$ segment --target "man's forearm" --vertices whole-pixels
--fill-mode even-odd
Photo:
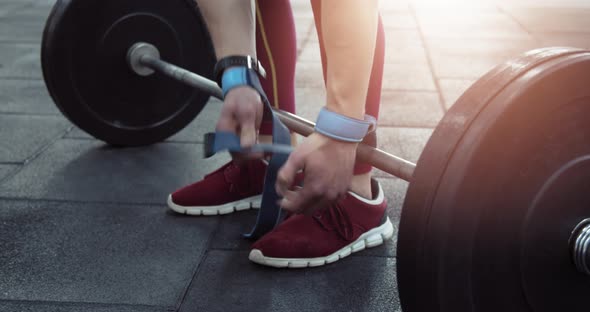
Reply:
[[[321,9],[322,31],[327,60],[327,105],[330,110],[354,118],[363,119],[368,87],[373,61],[378,21],[378,4],[376,0],[323,0]]]
[[[219,59],[231,55],[247,55],[256,56],[255,30],[255,4],[253,0],[197,0],[198,5],[207,25],[212,38],[217,58]]]

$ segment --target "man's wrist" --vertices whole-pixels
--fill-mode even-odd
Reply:
[[[229,91],[233,89],[238,87],[247,86],[253,88],[260,93],[262,91],[261,88],[260,82],[258,78],[258,74],[252,69],[240,66],[234,66],[225,70],[221,77],[220,84],[223,92],[224,98]]]
[[[319,133],[325,136],[339,141],[353,143],[358,143],[362,141],[367,133],[375,130],[376,124],[376,120],[374,117],[366,115],[364,120],[349,117],[332,111],[324,107],[320,112],[316,121],[315,132]]]
[[[339,146],[344,148],[348,148],[356,151],[357,148],[360,143],[358,142],[348,142],[340,140],[335,139],[318,132],[313,132],[312,135],[314,135],[322,137],[323,139],[331,144],[335,144]]]
[[[221,87],[222,79],[223,75],[228,69],[236,67],[243,67],[254,70],[257,74],[263,77],[266,77],[266,72],[262,65],[255,57],[248,55],[231,55],[222,58],[218,60],[214,67],[214,77],[217,82]]]

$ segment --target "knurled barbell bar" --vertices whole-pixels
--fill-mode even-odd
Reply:
[[[416,166],[391,154],[360,144],[357,157],[410,182],[401,214],[397,250],[397,277],[403,311],[587,311],[587,299],[590,294],[590,159],[590,51],[570,48],[546,48],[532,51],[499,65],[480,79],[464,93],[443,118],[427,143]],[[93,0],[58,0],[47,22],[42,45],[42,65],[47,88],[59,108],[74,124],[98,138],[115,145],[139,145],[153,143],[166,138],[185,126],[198,114],[210,95],[221,98],[219,88],[208,79],[215,60],[208,34],[194,0],[145,1]],[[293,131],[306,135],[313,131],[313,123],[286,112],[276,111],[284,123]]]

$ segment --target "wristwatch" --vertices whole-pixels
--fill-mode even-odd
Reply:
[[[227,68],[235,66],[241,66],[250,69],[254,70],[256,73],[266,79],[266,72],[262,65],[257,59],[253,57],[248,55],[244,56],[232,55],[233,56],[228,56],[221,59],[217,62],[214,68],[214,76],[217,83],[221,86],[221,80],[223,73]]]

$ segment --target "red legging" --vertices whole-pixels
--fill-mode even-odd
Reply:
[[[267,78],[261,80],[264,89],[272,105],[288,112],[295,113],[295,106],[294,81],[296,57],[296,37],[294,20],[289,0],[258,0],[256,4],[257,27],[256,32],[257,56],[267,71]],[[365,113],[378,118],[381,94],[385,44],[385,38],[381,18],[379,18],[378,32],[373,64],[365,107]],[[322,65],[325,81],[326,71],[326,59],[321,30],[321,0],[311,0],[317,30],[320,43]],[[362,174],[370,172],[372,168],[370,164],[357,163],[354,170],[354,174]],[[269,124],[262,124],[260,134],[271,134]],[[364,142],[376,146],[376,137],[372,135]]]

